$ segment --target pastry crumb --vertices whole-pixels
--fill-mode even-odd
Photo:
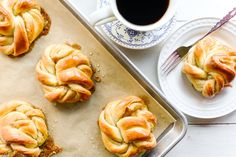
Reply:
[[[99,83],[100,81],[101,83],[101,77],[97,76],[96,77],[95,75],[94,80]]]
[[[63,149],[60,147],[56,145],[55,144],[53,139],[50,135],[44,144],[43,143],[41,150],[42,148],[42,152],[40,153],[40,157],[51,157],[51,156],[56,154],[62,151]]]

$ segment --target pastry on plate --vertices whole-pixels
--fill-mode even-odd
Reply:
[[[50,21],[49,17],[43,9],[39,5],[35,0],[1,0],[0,3],[0,51],[8,55],[17,56],[25,53],[30,50],[30,47],[34,40],[41,35],[46,35],[49,29],[50,25]]]
[[[106,149],[120,157],[132,157],[155,147],[156,145],[156,139],[153,134],[152,131],[156,123],[156,118],[148,109],[143,100],[136,96],[129,96],[122,100],[119,100],[108,103],[105,108],[101,113],[99,119],[99,125],[101,132],[102,140]]]
[[[182,69],[182,71],[187,77],[197,91],[201,92],[204,97],[213,97],[218,93],[225,87],[231,86],[230,82],[234,79],[235,75],[236,59],[236,53],[233,49],[226,45],[211,37],[206,37],[193,46],[189,51],[188,56],[184,62]]]
[[[38,157],[42,151],[40,147],[44,144],[48,137],[48,131],[46,123],[45,116],[41,110],[34,107],[30,104],[22,101],[13,101],[0,105],[0,156],[12,157],[15,156],[22,156]]]
[[[45,93],[45,97],[51,102],[66,103],[72,103],[80,101],[85,101],[89,99],[94,86],[94,84],[91,78],[93,74],[93,71],[89,59],[85,55],[81,53],[80,46],[76,44],[58,44],[47,47],[42,57],[38,63],[36,68],[37,78],[42,84]]]

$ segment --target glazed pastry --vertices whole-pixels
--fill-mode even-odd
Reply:
[[[197,91],[201,92],[204,97],[213,97],[218,93],[225,87],[231,86],[230,83],[234,78],[235,76],[236,54],[236,52],[227,46],[223,44],[211,37],[207,37],[202,40],[195,45],[189,50],[189,54],[183,65],[182,72],[185,73],[188,79],[192,84]]]
[[[0,51],[8,55],[17,56],[25,53],[29,50],[30,46],[35,39],[41,34],[45,27],[49,27],[48,25],[50,20],[47,14],[43,12],[38,3],[34,0],[1,0],[0,3]]]
[[[93,72],[89,59],[84,55],[80,51],[80,46],[75,44],[59,44],[57,45],[52,45],[47,48],[44,53],[36,68],[37,76],[38,80],[42,83],[45,94],[45,96],[48,100],[52,102],[65,103],[71,103],[75,102],[88,100],[91,95],[91,91],[95,85],[91,79]]]
[[[113,101],[109,103],[101,113],[99,119],[99,126],[101,131],[102,139],[106,149],[120,157],[132,157],[140,153],[153,148],[156,146],[156,140],[152,132],[152,130],[156,124],[156,117],[149,111],[147,107],[144,103],[143,100],[138,97],[134,96],[129,96],[122,100]]]
[[[0,156],[13,157],[18,156],[22,156],[39,157],[41,150],[39,147],[43,145],[48,137],[48,132],[44,114],[41,110],[34,107],[30,104],[22,101],[11,101],[0,106]]]

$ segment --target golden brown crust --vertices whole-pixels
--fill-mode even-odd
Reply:
[[[8,55],[17,56],[25,53],[30,50],[30,46],[39,35],[43,35],[47,33],[41,34],[46,26],[48,33],[50,21],[49,16],[45,12],[41,10],[41,8],[38,3],[34,0],[2,0],[0,3],[0,51]]]
[[[40,146],[42,146],[48,137],[48,133],[47,128],[45,117],[42,111],[34,107],[30,104],[22,101],[11,101],[0,106],[0,156],[2,155],[13,156],[17,154],[23,156],[27,156],[38,157],[41,151]]]
[[[189,50],[189,54],[183,66],[182,71],[193,85],[197,91],[201,92],[204,97],[210,97],[214,96],[218,93],[225,87],[229,86],[230,82],[234,79],[235,75],[236,56],[236,52],[227,46],[226,46],[221,43],[210,37],[206,37],[195,45]]]
[[[38,79],[43,85],[45,96],[49,101],[61,103],[71,103],[75,102],[88,100],[91,96],[91,92],[94,86],[94,84],[91,78],[93,73],[89,59],[84,55],[80,51],[80,46],[76,44],[59,44],[57,45],[52,45],[47,48],[41,59],[37,65],[36,70]]]
[[[120,157],[132,157],[143,151],[151,149],[156,146],[156,140],[152,132],[152,130],[156,123],[156,117],[148,110],[146,105],[144,104],[143,100],[138,97],[134,96],[129,96],[122,100],[114,101],[109,103],[101,113],[99,119],[99,126],[101,130],[102,138],[104,144],[106,149]]]

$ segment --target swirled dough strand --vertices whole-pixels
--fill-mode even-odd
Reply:
[[[89,99],[92,93],[91,92],[94,86],[94,84],[91,78],[93,74],[93,71],[89,59],[84,55],[80,51],[80,46],[76,44],[55,44],[57,45],[52,45],[47,48],[46,49],[41,59],[37,65],[36,70],[38,80],[42,83],[45,94],[45,96],[48,100],[52,102],[65,103],[72,103],[80,101],[84,101]]]
[[[0,52],[2,52],[8,55],[17,56],[18,56],[27,52],[30,48],[30,46],[35,39],[40,35],[46,25],[47,20],[46,22],[44,15],[41,8],[38,3],[34,0],[1,0],[0,3]]]
[[[156,139],[153,134],[152,131],[156,123],[156,117],[149,111],[147,107],[144,103],[143,100],[138,97],[134,96],[129,96],[122,100],[119,100],[108,103],[105,108],[101,113],[99,119],[99,125],[102,135],[102,139],[106,149],[120,157],[132,157],[144,151],[152,149],[156,146]]]
[[[39,157],[41,150],[39,147],[42,146],[48,137],[48,132],[45,117],[41,110],[34,107],[30,104],[22,101],[11,101],[0,106],[0,156],[5,156],[9,157],[16,156],[22,156]]]
[[[225,87],[231,86],[230,83],[235,77],[236,59],[236,52],[227,46],[214,39],[210,37],[206,37],[195,45],[189,50],[189,54],[183,65],[182,71],[187,77],[197,91],[201,92],[204,97],[213,97],[218,93]]]

